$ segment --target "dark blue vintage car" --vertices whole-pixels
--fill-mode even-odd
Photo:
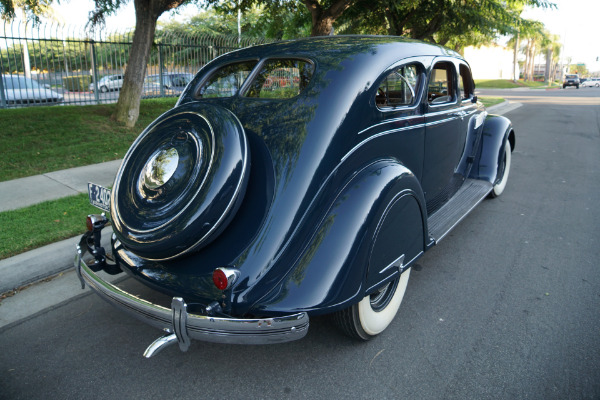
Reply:
[[[168,333],[145,350],[148,357],[174,341],[185,351],[193,339],[225,343],[259,344],[284,342],[302,338],[307,332],[311,315],[330,314],[346,334],[365,341],[383,332],[395,316],[403,297],[413,263],[441,239],[484,198],[500,196],[507,183],[515,137],[510,121],[503,117],[488,115],[474,93],[474,84],[468,63],[457,53],[442,47],[394,37],[334,36],[276,43],[239,50],[220,57],[205,66],[186,87],[175,108],[160,116],[138,137],[123,160],[108,201],[107,190],[90,184],[90,195],[99,206],[108,206],[113,232],[110,252],[100,246],[101,231],[110,221],[103,215],[88,216],[88,233],[81,239],[75,264],[82,281],[115,306]],[[124,271],[152,289],[168,294],[172,304],[158,305],[128,293],[98,277],[99,270],[114,274]],[[94,256],[92,263],[82,261],[86,251]]]

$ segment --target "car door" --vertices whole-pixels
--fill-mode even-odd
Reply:
[[[474,94],[474,83],[469,66],[463,60],[456,63],[459,73],[459,84],[458,88],[459,102],[460,107],[457,113],[465,124],[464,129],[466,129],[466,139],[464,149],[456,172],[464,177],[468,176],[475,157],[483,127],[483,122],[486,115],[483,107],[478,106],[476,97]]]
[[[422,90],[425,83],[425,68],[421,59],[414,58],[406,61],[402,64],[394,67],[382,74],[375,97],[375,103],[377,111],[376,123],[361,133],[360,137],[368,135],[374,138],[385,140],[386,147],[392,156],[400,161],[419,178],[422,172],[423,158],[424,123],[419,107]]]
[[[468,122],[463,111],[459,100],[457,72],[454,60],[446,58],[436,58],[430,71],[427,84],[427,96],[425,108],[425,142],[422,184],[429,214],[434,212],[447,202],[463,183],[464,178],[458,169],[465,148],[468,126]]]

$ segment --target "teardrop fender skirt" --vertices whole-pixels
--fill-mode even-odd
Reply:
[[[217,317],[187,313],[187,305],[181,297],[173,297],[170,309],[166,307],[152,303],[125,291],[104,280],[95,273],[82,259],[87,247],[80,243],[77,247],[77,254],[75,258],[75,267],[83,287],[87,284],[99,295],[109,303],[146,323],[168,333],[155,341],[146,349],[144,356],[149,358],[167,346],[177,342],[181,350],[185,351],[189,348],[191,339],[220,343],[237,344],[270,344],[281,343],[300,339],[304,337],[308,331],[309,325],[309,316],[303,312],[277,317],[248,319]]]
[[[227,225],[241,204],[248,180],[250,159],[249,149],[243,127],[235,115],[225,108],[215,105],[200,103],[189,103],[183,106],[175,108],[162,115],[140,134],[127,153],[116,177],[111,196],[111,214],[114,232],[122,243],[136,255],[149,260],[168,260],[205,246],[218,236]]]

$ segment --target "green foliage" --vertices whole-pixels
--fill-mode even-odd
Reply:
[[[251,38],[261,38],[283,40],[310,35],[310,16],[300,2],[292,1],[284,7],[276,4],[249,7],[241,12],[241,32],[243,36]],[[214,8],[202,11],[183,22],[174,21],[167,23],[160,24],[157,38],[164,38],[178,36],[225,35],[238,36],[237,9],[226,7],[224,3]]]
[[[475,80],[475,84],[476,88],[513,88],[522,87],[522,84],[515,83],[511,80],[501,79],[496,79],[492,80]]]
[[[85,75],[87,76],[71,76],[62,78],[63,86],[66,90],[74,92],[84,92],[89,90],[88,88],[91,82],[91,76]]]
[[[554,5],[544,0],[528,0],[516,1],[490,0],[360,0],[349,9],[339,21],[344,28],[344,33],[367,33],[380,34],[385,31],[389,34],[406,36],[452,47],[458,50],[469,45],[479,45],[490,41],[501,35],[513,34],[521,26],[529,26],[528,22],[519,17],[524,4],[532,6],[549,7]]]
[[[574,74],[578,74],[580,77],[589,75],[589,72],[585,63],[575,63],[577,64],[573,64],[569,65],[569,73]]]

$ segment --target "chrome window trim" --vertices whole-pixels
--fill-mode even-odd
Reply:
[[[375,104],[376,109],[380,112],[385,113],[414,110],[418,108],[422,102],[422,98],[424,83],[427,79],[426,68],[423,62],[417,58],[412,58],[404,59],[393,64],[384,71],[380,76],[384,76],[386,77],[393,71],[401,67],[411,65],[417,65],[418,73],[420,77],[416,90],[414,92],[415,101],[413,104],[404,106],[390,107],[380,108]]]

